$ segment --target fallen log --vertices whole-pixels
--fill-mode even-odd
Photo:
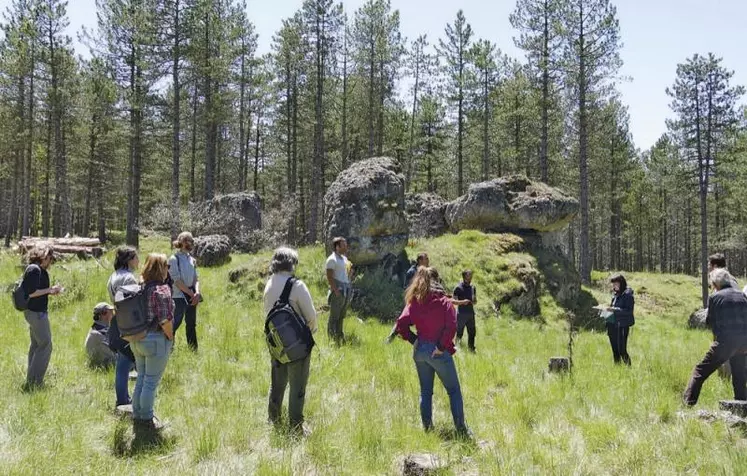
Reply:
[[[55,253],[65,255],[75,255],[83,259],[94,257],[98,258],[103,255],[104,249],[98,239],[94,238],[68,238],[24,237],[18,244],[19,252],[23,255],[27,254],[31,249],[41,246],[47,246],[52,248]]]
[[[23,237],[19,243],[24,246],[36,246],[40,244],[72,246],[94,247],[101,246],[100,240],[96,238],[79,237],[65,238],[34,237],[33,237]]]

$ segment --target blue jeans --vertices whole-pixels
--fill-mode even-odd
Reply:
[[[133,406],[133,418],[141,420],[149,420],[153,418],[153,408],[158,386],[166,367],[171,352],[172,342],[168,340],[161,331],[150,331],[142,340],[131,343],[131,347],[136,359],[136,366],[138,374],[132,402]]]
[[[422,424],[426,430],[432,429],[432,399],[435,374],[438,376],[445,388],[450,400],[450,407],[455,426],[458,431],[466,431],[466,426],[463,407],[463,400],[461,390],[453,357],[447,351],[436,357],[431,356],[436,348],[436,344],[425,342],[416,342],[413,356],[418,374],[421,392],[420,401],[420,408]]]
[[[129,373],[135,366],[135,362],[131,361],[130,358],[121,352],[117,353],[115,368],[115,381],[116,403],[117,406],[131,403],[128,386],[129,377]]]

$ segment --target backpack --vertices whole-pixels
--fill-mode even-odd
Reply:
[[[153,326],[153,321],[148,314],[148,295],[146,291],[151,286],[130,285],[120,287],[116,294],[115,299],[116,317],[120,336],[125,340],[129,342],[134,342],[143,339],[147,333]]]
[[[27,272],[29,268],[36,265],[32,265],[34,264],[28,266],[19,280],[14,284],[12,292],[12,297],[14,306],[17,311],[26,311],[28,308],[29,299],[30,299],[23,286],[23,282]]]
[[[296,278],[289,278],[279,299],[268,314],[265,324],[265,337],[271,357],[282,364],[293,362],[307,357],[315,344],[311,331],[305,321],[292,307],[289,302],[290,294]]]

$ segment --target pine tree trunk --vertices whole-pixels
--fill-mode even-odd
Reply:
[[[589,243],[589,201],[588,178],[588,137],[587,96],[588,82],[586,68],[586,51],[584,25],[584,13],[582,8],[580,14],[580,21],[581,25],[579,42],[579,151],[580,206],[581,210],[580,249],[580,274],[583,283],[587,285],[591,284],[591,269]]]
[[[549,21],[550,21],[548,12],[549,10],[548,0],[545,0],[543,12],[543,38],[542,61],[542,73],[541,132],[540,155],[540,177],[542,182],[549,183],[548,149],[549,111],[549,85],[550,81],[549,74]]]
[[[181,56],[180,46],[181,42],[181,34],[179,12],[180,14],[180,0],[174,0],[174,45],[173,50],[172,79],[174,94],[172,112],[172,126],[173,130],[172,143],[172,208],[171,239],[175,240],[180,231],[180,146],[181,124],[181,88],[179,70],[179,64]]]
[[[374,110],[375,84],[374,80],[375,76],[375,40],[372,36],[370,44],[369,72],[368,111],[368,125],[369,133],[368,156],[372,157],[374,153]]]

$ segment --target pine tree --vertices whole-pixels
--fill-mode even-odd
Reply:
[[[745,91],[741,86],[735,87],[730,84],[734,73],[722,66],[722,59],[710,53],[706,56],[695,55],[677,67],[677,78],[673,86],[667,89],[667,94],[673,98],[671,109],[677,114],[677,118],[669,123],[670,128],[677,138],[686,160],[696,163],[694,168],[698,181],[698,190],[700,202],[701,237],[700,253],[703,306],[707,306],[708,292],[707,261],[708,257],[708,197],[711,185],[711,178],[715,174],[717,153],[726,135],[737,123],[736,104]]]
[[[606,86],[622,64],[618,53],[621,48],[616,8],[609,0],[569,0],[562,9],[563,39],[563,52],[566,71],[566,85],[574,101],[577,118],[577,132],[579,167],[579,192],[581,213],[580,234],[580,272],[583,283],[589,284],[591,279],[591,258],[589,234],[589,178],[588,174],[589,118],[590,110],[594,105],[595,98],[604,95]]]
[[[447,24],[445,31],[446,38],[439,40],[438,52],[443,61],[449,81],[449,91],[451,99],[457,106],[457,193],[460,195],[464,193],[464,168],[463,153],[465,132],[464,127],[465,107],[465,90],[467,86],[467,73],[470,45],[473,32],[471,27],[466,21],[463,11],[459,10],[454,24]]]
[[[520,36],[514,40],[517,47],[524,50],[533,69],[538,74],[541,92],[541,136],[539,160],[540,164],[540,177],[543,182],[549,182],[549,144],[550,110],[552,106],[552,95],[557,86],[557,72],[560,65],[559,57],[561,36],[560,17],[563,2],[559,0],[519,0],[515,10],[510,19],[512,26],[520,32]]]

